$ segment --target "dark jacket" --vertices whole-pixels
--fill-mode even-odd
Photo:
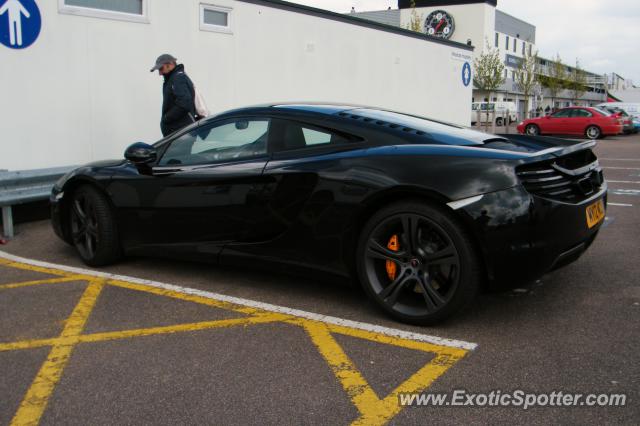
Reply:
[[[163,93],[163,99],[161,124],[161,129],[163,136],[170,134],[192,123],[196,117],[194,99],[195,92],[193,83],[184,71],[184,65],[181,64],[176,66],[170,74],[164,76]]]

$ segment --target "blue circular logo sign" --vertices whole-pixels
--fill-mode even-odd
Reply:
[[[462,81],[464,85],[464,86],[468,86],[470,84],[471,78],[471,68],[469,63],[465,62],[462,68]]]
[[[7,47],[14,49],[24,49],[34,43],[38,37],[41,29],[41,17],[39,9],[34,0],[0,0],[0,42]]]

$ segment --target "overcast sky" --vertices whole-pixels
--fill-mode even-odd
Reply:
[[[600,74],[615,72],[622,76],[634,80],[635,85],[640,86],[640,0],[498,0],[498,9],[536,26],[536,43],[540,55],[549,58],[558,53],[564,62],[573,65],[578,57],[583,68]],[[397,0],[290,0],[294,2],[338,12],[348,12],[353,5],[357,11],[382,10],[388,7],[397,8]]]

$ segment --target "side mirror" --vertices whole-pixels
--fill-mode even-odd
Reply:
[[[142,142],[136,142],[128,147],[125,152],[124,157],[128,160],[137,165],[150,163],[157,159],[157,153],[156,148],[152,146]]]

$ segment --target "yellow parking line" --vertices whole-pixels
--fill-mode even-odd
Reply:
[[[291,323],[297,322],[305,328],[313,342],[327,362],[361,415],[351,425],[383,425],[400,412],[403,408],[399,403],[399,394],[421,392],[427,388],[468,352],[462,349],[440,346],[425,342],[419,342],[331,324],[326,324],[303,319],[286,321]],[[343,334],[389,345],[397,346],[436,354],[435,358],[428,363],[402,383],[383,399],[379,398],[359,371],[332,336],[331,332]]]
[[[337,333],[359,338],[364,339],[383,344],[397,346],[409,349],[418,350],[431,353],[435,353],[444,356],[451,360],[452,364],[465,356],[468,352],[467,350],[453,347],[438,345],[427,342],[406,339],[359,329],[351,328],[343,326],[331,324],[327,324],[331,332]]]
[[[0,266],[2,266],[42,273],[48,274],[50,275],[65,276],[78,275],[73,273],[50,268],[41,267],[33,265],[27,264],[11,261],[4,259],[0,259]],[[95,277],[86,276],[86,279],[95,279]]]
[[[11,289],[24,287],[44,284],[48,284],[61,283],[73,281],[82,281],[74,276],[70,277],[64,277],[49,279],[37,280],[22,282],[11,283],[5,284],[0,285],[0,290],[7,289]]]
[[[0,352],[51,346],[51,351],[34,380],[12,421],[12,425],[37,424],[40,419],[70,357],[74,347],[79,344],[210,329],[280,322],[303,327],[360,414],[353,424],[358,425],[372,425],[385,424],[403,409],[398,400],[400,393],[421,392],[428,388],[433,382],[467,354],[468,350],[398,337],[357,328],[353,328],[242,305],[188,293],[122,280],[97,278],[93,276],[40,267],[0,259],[0,265],[59,276],[53,278],[0,285],[0,290],[35,285],[85,280],[89,284],[58,337],[5,343],[0,343]],[[104,285],[109,285],[195,303],[249,315],[245,317],[145,328],[86,334],[81,333]],[[341,334],[378,343],[436,354],[434,358],[383,398],[378,396],[331,333]]]
[[[170,334],[180,332],[185,332],[244,325],[262,324],[273,322],[281,322],[288,317],[282,314],[275,314],[267,313],[248,317],[190,323],[167,326],[125,330],[110,332],[76,335],[62,337],[43,339],[37,339],[6,343],[0,343],[0,352],[7,351],[30,349],[47,346],[68,346],[80,343],[91,343],[103,341],[123,339],[162,334]]]
[[[351,360],[332,336],[326,324],[312,321],[304,321],[303,326],[310,336],[312,341],[328,364],[351,400],[362,415],[371,411],[371,408],[377,406],[380,402],[378,397]]]
[[[17,350],[30,349],[48,346],[61,345],[66,345],[75,343],[77,339],[70,338],[66,338],[54,337],[56,338],[39,339],[35,339],[13,342],[4,343],[0,343],[0,352],[10,351]]]
[[[154,335],[196,331],[208,329],[229,327],[233,326],[259,324],[274,322],[279,322],[283,320],[283,316],[279,314],[266,314],[249,317],[191,323],[160,327],[126,330],[82,335],[77,338],[78,342],[96,342]]]
[[[250,307],[237,305],[231,303],[204,297],[151,286],[123,281],[117,280],[109,280],[108,284],[123,288],[140,291],[157,295],[201,304],[227,310],[231,310],[237,312],[251,315],[265,311]]]
[[[49,398],[58,382],[74,348],[74,344],[69,345],[55,345],[51,350],[46,360],[41,367],[32,384],[28,390],[22,402],[11,423],[13,425],[33,425],[38,423],[47,405]],[[103,280],[92,280],[88,285],[80,300],[67,320],[60,337],[65,338],[79,335],[84,327],[88,317],[91,312],[104,285]]]

